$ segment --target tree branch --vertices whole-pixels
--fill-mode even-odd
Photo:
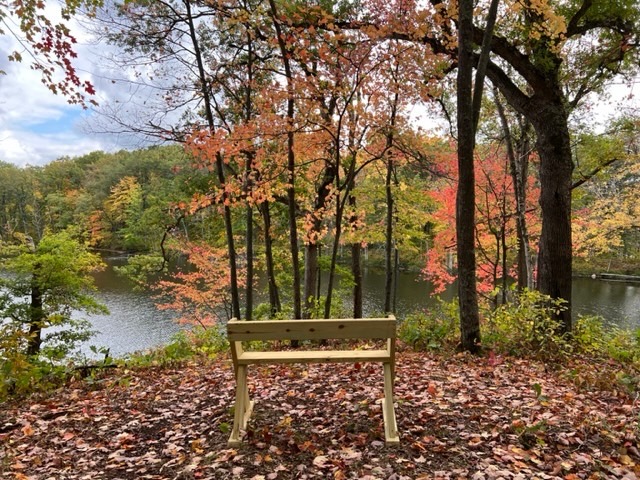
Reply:
[[[620,160],[619,158],[613,158],[608,160],[600,165],[594,168],[592,171],[585,175],[582,175],[582,178],[573,183],[570,188],[572,190],[579,187],[588,181],[596,175],[605,168],[614,163]]]

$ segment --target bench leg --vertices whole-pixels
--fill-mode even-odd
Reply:
[[[253,410],[254,402],[250,400],[248,392],[247,379],[247,365],[241,365],[237,367],[236,376],[236,380],[237,384],[236,393],[235,412],[233,428],[227,444],[232,447],[236,447],[241,444],[240,435],[240,431],[245,428]]]
[[[396,445],[399,443],[399,439],[394,408],[393,385],[394,369],[390,363],[384,363],[384,397],[382,405],[385,434],[385,443],[388,445]]]

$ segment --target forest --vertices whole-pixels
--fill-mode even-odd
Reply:
[[[188,322],[208,326],[230,317],[331,318],[334,314],[338,271],[352,293],[354,318],[362,317],[362,257],[385,266],[385,312],[394,312],[394,279],[400,268],[416,268],[441,291],[457,279],[461,349],[475,352],[481,344],[480,311],[511,303],[515,291],[536,290],[564,307],[554,310],[558,333],[572,332],[571,279],[574,272],[624,271],[636,274],[639,251],[637,194],[638,116],[632,107],[599,123],[589,118],[612,82],[633,82],[637,72],[637,26],[640,13],[634,2],[508,2],[464,3],[361,3],[195,2],[185,1],[63,3],[66,17],[87,9],[87,28],[115,51],[108,59],[155,93],[141,106],[96,105],[94,85],[78,80],[71,63],[74,41],[67,29],[54,27],[36,4],[17,2],[6,12],[18,17],[44,81],[53,91],[100,112],[105,131],[134,133],[169,145],[112,153],[95,152],[78,158],[62,158],[45,166],[22,168],[0,164],[3,268],[20,276],[8,282],[4,317],[18,319],[15,335],[27,327],[28,352],[39,351],[41,326],[70,307],[61,297],[47,314],[47,295],[91,271],[74,272],[60,285],[37,284],[44,261],[39,246],[50,241],[52,252],[69,243],[86,253],[88,266],[100,268],[91,252],[120,251],[134,254],[125,272],[140,282],[178,258],[187,267],[158,281],[162,308],[176,308]],[[268,306],[254,305],[257,276],[267,279]],[[444,122],[447,132],[438,135],[420,126],[417,115]],[[10,300],[31,291],[31,307]],[[70,286],[81,305],[86,299],[78,284]]]

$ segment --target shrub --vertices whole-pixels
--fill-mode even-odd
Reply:
[[[191,330],[184,330],[176,333],[168,344],[143,352],[137,352],[126,357],[125,362],[130,366],[162,366],[173,365],[199,357],[211,358],[217,356],[219,353],[229,351],[224,326],[216,325],[208,328],[195,328]]]
[[[514,292],[514,301],[500,306],[487,314],[483,337],[483,345],[494,350],[514,356],[535,358],[544,361],[559,361],[566,357],[572,351],[572,345],[568,336],[559,334],[561,327],[560,321],[555,318],[565,308],[563,299],[554,299],[535,290],[525,290],[521,292]]]
[[[572,334],[577,354],[581,353],[589,355],[602,355],[607,349],[607,331],[604,326],[603,319],[598,316],[580,316],[574,326]]]
[[[50,344],[44,348],[38,356],[30,356],[26,354],[26,346],[28,342],[28,334],[15,323],[0,324],[0,402],[10,397],[20,397],[39,392],[45,392],[64,384],[74,375],[74,368],[63,360],[64,355],[70,352],[70,344],[67,337],[62,337],[57,345]],[[70,330],[65,330],[56,333],[68,334]]]
[[[596,356],[604,357],[628,364],[640,364],[640,329],[632,330],[605,325],[603,318],[598,316],[584,316],[579,318],[574,327],[573,336],[576,352]]]
[[[399,327],[398,335],[401,340],[418,350],[434,350],[453,349],[459,340],[459,316],[457,300],[446,302],[440,299],[434,308],[409,314]]]

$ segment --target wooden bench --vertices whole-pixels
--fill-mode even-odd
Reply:
[[[393,389],[395,357],[396,318],[391,316],[387,318],[357,319],[297,320],[241,321],[233,319],[226,325],[237,382],[234,425],[228,442],[229,446],[239,446],[241,430],[245,429],[255,404],[249,397],[247,382],[247,366],[254,364],[314,363],[334,363],[379,362],[383,364],[384,382],[384,395],[382,405],[385,439],[387,444],[399,444],[394,408]],[[305,340],[320,340],[323,339],[386,339],[386,349],[364,350],[309,350],[299,349],[288,351],[267,351],[263,352],[245,351],[242,346],[242,341]]]

